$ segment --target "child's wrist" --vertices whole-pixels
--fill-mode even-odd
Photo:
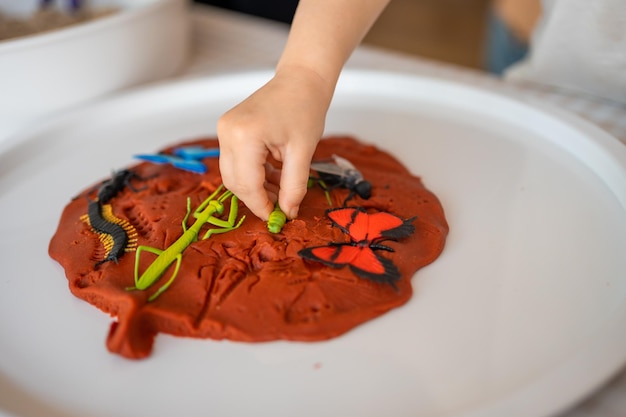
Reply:
[[[303,93],[305,91],[312,92],[324,100],[328,106],[332,98],[338,77],[338,75],[331,72],[325,74],[317,68],[299,63],[279,63],[276,69],[275,77],[284,80],[288,80],[299,84],[298,87],[303,89]]]

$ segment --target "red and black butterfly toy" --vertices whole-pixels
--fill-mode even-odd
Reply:
[[[333,224],[350,236],[350,242],[332,242],[328,245],[306,248],[299,251],[299,255],[305,259],[318,262],[331,267],[338,268],[348,266],[357,276],[378,282],[390,284],[395,288],[395,282],[400,279],[400,272],[394,263],[389,259],[382,256],[375,251],[380,250],[393,252],[392,248],[379,243],[385,240],[394,240],[410,236],[416,230],[412,224],[415,217],[406,220],[387,212],[367,213],[362,207],[345,207],[327,210],[326,214]]]

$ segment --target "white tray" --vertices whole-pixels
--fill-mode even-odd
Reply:
[[[111,318],[69,294],[62,268],[47,257],[47,246],[65,204],[82,188],[133,162],[132,154],[154,151],[172,142],[213,133],[218,116],[269,79],[269,72],[190,81],[127,94],[66,116],[0,143],[0,411],[0,415],[88,417],[189,416],[405,416],[540,417],[557,412],[579,400],[620,369],[626,357],[626,149],[617,140],[577,118],[545,106],[442,81],[384,73],[345,72],[327,121],[327,133],[350,133],[394,153],[441,198],[451,229],[443,256],[412,278],[416,293],[408,304],[333,340],[316,343],[277,342],[254,344],[185,339],[159,335],[151,358],[135,363],[107,353],[104,342]]]

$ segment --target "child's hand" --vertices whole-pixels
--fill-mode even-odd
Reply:
[[[324,130],[325,116],[333,93],[334,83],[328,83],[312,70],[300,67],[282,67],[269,82],[244,101],[223,115],[218,122],[217,131],[220,144],[220,169],[224,185],[242,200],[251,211],[263,220],[267,219],[276,201],[289,218],[296,218],[300,204],[306,193],[311,159]],[[277,160],[282,162],[282,171],[277,171],[266,163],[269,153]]]
[[[325,118],[341,68],[389,0],[300,0],[291,27],[288,41],[279,61],[275,76],[264,86],[240,104],[223,115],[218,122],[217,131],[220,144],[220,168],[224,185],[242,200],[252,212],[263,220],[267,220],[277,199],[281,208],[290,219],[296,217],[302,200],[306,194],[311,158],[324,130]],[[266,164],[269,153],[282,164],[282,172],[276,172]]]

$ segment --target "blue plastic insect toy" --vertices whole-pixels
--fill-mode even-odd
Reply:
[[[212,157],[219,157],[219,148],[205,148],[198,146],[190,146],[188,147],[183,147],[175,148],[172,155],[168,154],[145,154],[135,155],[135,158],[145,161],[160,164],[164,164],[168,163],[177,168],[196,173],[203,174],[207,172],[207,167],[202,161],[202,159]]]

